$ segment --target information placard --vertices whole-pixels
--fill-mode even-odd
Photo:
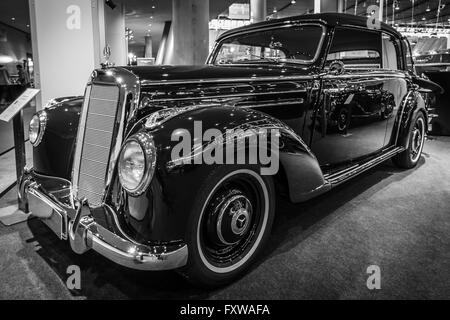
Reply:
[[[0,120],[3,121],[8,122],[28,103],[41,91],[38,89],[27,89],[24,93],[17,98],[5,111],[0,114]]]

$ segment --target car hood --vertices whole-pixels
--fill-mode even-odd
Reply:
[[[304,66],[300,65],[296,66],[260,64],[254,65],[215,66],[213,65],[189,66],[157,66],[135,67],[126,67],[126,69],[138,76],[141,81],[158,82],[165,81],[163,82],[198,80],[206,81],[210,80],[231,79],[249,79],[261,77],[279,77],[309,75],[312,74],[310,66]]]

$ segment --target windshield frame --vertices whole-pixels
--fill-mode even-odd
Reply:
[[[324,45],[327,30],[325,25],[321,23],[317,22],[302,22],[300,23],[294,23],[282,25],[273,26],[269,26],[255,30],[247,31],[249,30],[244,30],[237,33],[233,33],[223,38],[216,42],[212,51],[210,55],[207,60],[207,65],[222,66],[241,66],[242,64],[237,63],[223,64],[219,64],[215,62],[220,51],[225,41],[231,38],[239,37],[239,36],[285,28],[293,28],[301,26],[319,26],[322,30],[321,37],[318,44],[316,52],[312,60],[303,60],[299,59],[295,61],[285,61],[273,62],[267,63],[272,65],[281,64],[279,65],[288,64],[311,65],[315,63],[318,59],[323,48],[323,43]],[[254,64],[263,65],[259,61],[258,63],[256,59]],[[245,65],[252,65],[252,63],[245,63]]]

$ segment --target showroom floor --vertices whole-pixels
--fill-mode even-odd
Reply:
[[[410,171],[400,171],[388,162],[319,198],[300,205],[279,202],[275,224],[270,246],[260,261],[244,278],[225,288],[208,292],[189,286],[174,272],[147,273],[130,270],[117,266],[93,252],[78,256],[70,251],[68,244],[60,241],[36,218],[9,228],[0,224],[0,299],[28,298],[35,299],[55,298],[96,299],[110,298],[117,299],[199,298],[226,299],[347,299],[450,298],[450,137],[439,137],[428,141],[418,168]],[[64,286],[67,278],[66,270],[69,265],[79,265],[82,272],[81,291],[70,291]],[[378,265],[381,270],[381,289],[371,291],[366,288],[367,268],[371,265]],[[15,194],[12,189],[0,202],[0,208],[14,204]]]

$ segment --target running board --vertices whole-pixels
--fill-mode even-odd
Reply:
[[[354,177],[375,166],[391,158],[400,152],[404,151],[404,147],[397,147],[365,163],[359,165],[355,165],[349,168],[343,170],[337,173],[330,175],[324,175],[325,180],[329,183],[334,187]]]

